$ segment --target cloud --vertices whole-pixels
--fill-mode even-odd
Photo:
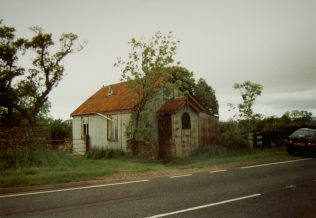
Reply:
[[[310,89],[312,90],[297,91],[293,92],[289,92],[273,93],[264,95],[259,98],[257,102],[258,106],[263,105],[267,107],[272,107],[270,108],[289,110],[297,109],[306,110],[312,110],[316,108],[316,102],[315,98],[316,94],[316,89]]]
[[[194,72],[196,79],[202,77],[215,89],[219,103],[220,119],[225,120],[233,116],[228,111],[227,102],[237,104],[241,102],[240,93],[232,88],[234,83],[248,80],[263,85],[262,95],[258,97],[254,107],[255,111],[266,115],[282,115],[285,111],[295,109],[304,109],[316,113],[315,97],[316,67],[316,1],[305,0],[227,1],[206,1],[202,0],[190,1],[173,0],[149,1],[145,0],[127,1],[101,1],[77,2],[73,0],[40,3],[35,0],[31,0],[27,2],[12,0],[3,0],[0,11],[6,24],[16,27],[18,33],[23,36],[29,32],[27,28],[32,25],[38,25],[57,36],[62,32],[67,32],[71,31],[88,40],[88,45],[83,51],[69,57],[65,63],[67,76],[55,90],[51,93],[50,98],[52,102],[52,113],[54,117],[68,118],[70,113],[103,84],[111,84],[119,81],[120,75],[113,66],[117,57],[127,55],[129,51],[128,41],[133,37],[149,37],[158,30],[165,32],[172,31],[176,39],[181,41],[177,51],[177,60],[181,61],[183,66]],[[39,13],[29,13],[35,10]]]
[[[297,91],[285,92],[271,92],[271,90],[267,93],[263,91],[262,95],[257,97],[253,107],[254,113],[260,113],[266,117],[271,116],[282,116],[286,111],[295,110],[305,110],[310,112],[314,115],[316,115],[316,103],[315,99],[316,93],[316,88],[313,89]],[[232,118],[237,111],[229,111],[228,103],[232,103],[236,105],[243,102],[239,94],[236,89],[235,92],[230,94],[216,95],[219,101],[220,120],[226,120]]]

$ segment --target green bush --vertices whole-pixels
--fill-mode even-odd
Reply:
[[[120,150],[117,150],[106,148],[93,147],[86,153],[86,157],[90,159],[108,159],[115,158],[119,157],[124,156],[124,152]]]
[[[227,147],[229,149],[244,149],[249,148],[249,140],[248,142],[247,138],[242,122],[234,121],[230,120],[232,121],[224,122],[220,122],[220,136],[218,140],[217,139],[217,144]]]
[[[239,132],[230,132],[228,131],[221,134],[218,141],[219,144],[224,146],[228,148],[229,149],[242,149],[249,148],[249,142],[246,140],[244,135]]]

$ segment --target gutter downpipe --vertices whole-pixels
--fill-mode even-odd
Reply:
[[[115,119],[112,119],[100,113],[94,113],[108,120],[112,120],[111,121]]]

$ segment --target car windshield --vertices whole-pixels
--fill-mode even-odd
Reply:
[[[293,137],[312,137],[314,135],[313,131],[304,129],[300,129],[298,130],[297,130],[289,136]]]

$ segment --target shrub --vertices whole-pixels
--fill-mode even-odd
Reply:
[[[229,149],[242,149],[249,148],[249,141],[246,139],[248,138],[243,130],[242,124],[241,122],[233,121],[229,121],[227,122],[220,122],[220,136],[217,142],[217,144],[222,145],[228,148]]]
[[[229,149],[239,149],[249,148],[249,143],[245,138],[243,134],[236,132],[228,132],[228,131],[221,134],[218,141],[219,144],[224,146],[228,148]]]
[[[90,159],[108,159],[115,158],[119,157],[124,156],[124,152],[120,150],[117,150],[106,148],[93,147],[86,153],[86,157]]]

